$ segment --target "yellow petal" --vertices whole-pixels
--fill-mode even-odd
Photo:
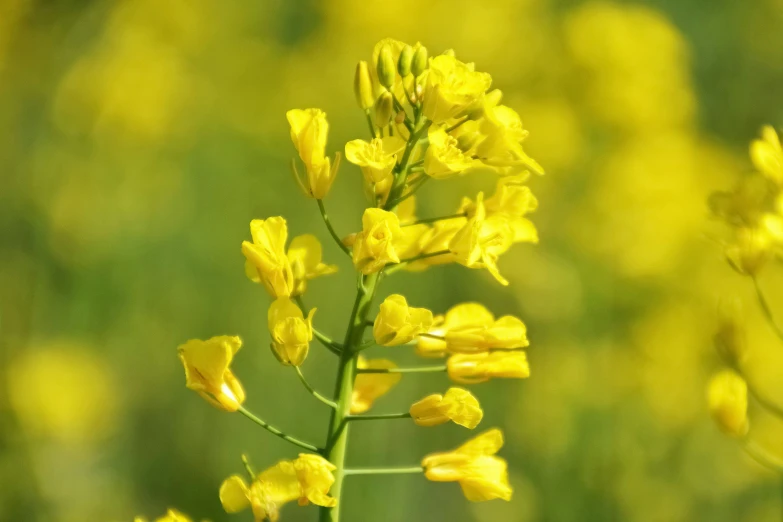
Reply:
[[[243,479],[238,475],[232,475],[221,484],[219,492],[219,497],[224,510],[228,513],[237,513],[249,507],[250,501],[248,497],[249,493],[249,489]]]

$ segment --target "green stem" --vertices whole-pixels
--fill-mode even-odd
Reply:
[[[368,108],[365,112],[366,117],[369,128],[372,138],[377,138],[378,136],[375,124],[374,123],[371,114],[371,112]]]
[[[775,319],[770,306],[764,295],[757,277],[753,276],[752,278],[757,297],[764,315],[770,325],[778,337],[783,341],[783,331]]]
[[[408,187],[409,189],[407,193],[401,196],[395,200],[388,200],[392,202],[389,206],[393,208],[414,195],[420,188],[423,184],[431,178],[425,174],[421,179],[414,182]]]
[[[381,420],[398,419],[402,419],[411,418],[411,414],[408,412],[402,412],[404,413],[380,414],[375,414],[349,415],[346,419],[347,421],[366,420]]]
[[[424,471],[423,467],[419,466],[411,466],[413,467],[401,468],[366,468],[348,469],[344,470],[344,475],[366,475],[389,474],[402,474],[423,473]]]
[[[251,481],[255,479],[257,475],[251,464],[247,455],[243,454],[242,454],[241,458],[244,466],[249,476]]]
[[[314,389],[307,381],[304,376],[299,366],[294,366],[296,372],[300,380],[306,389],[317,399],[328,406],[332,408],[336,408],[337,404],[331,400],[325,397]]]
[[[400,225],[404,227],[421,224],[426,224],[451,219],[465,217],[468,215],[464,212],[459,213],[440,217],[420,219],[413,222]]]
[[[410,120],[407,113],[402,105],[398,99],[393,95],[393,100],[395,108],[398,112],[403,112],[405,115],[404,123],[409,132],[412,132],[414,127],[412,122]]]
[[[326,226],[330,234],[339,247],[351,258],[351,252],[349,248],[345,245],[343,243],[339,236],[334,229],[329,218],[327,214],[322,200],[318,199],[317,202],[321,215]]]
[[[412,132],[400,162],[395,169],[395,177],[387,199],[386,210],[394,210],[398,199],[402,196],[407,178],[409,166],[410,157],[413,151],[422,137],[428,130],[430,122],[426,118],[417,124],[416,128]]]
[[[339,365],[334,398],[337,407],[333,410],[329,425],[325,456],[336,468],[333,473],[335,481],[330,490],[330,494],[338,500],[337,506],[333,508],[320,507],[319,522],[339,522],[341,505],[340,499],[345,468],[345,460],[349,428],[346,419],[350,413],[355,378],[357,371],[356,364],[358,356],[357,349],[361,344],[379,276],[378,273],[363,277],[359,284],[344,343]]]
[[[448,250],[442,250],[440,251],[420,254],[416,256],[408,258],[402,260],[398,263],[386,265],[387,268],[389,268],[414,262],[423,259],[445,255],[452,253]]]
[[[437,365],[439,366],[419,367],[410,367],[382,369],[369,369],[371,368],[357,370],[358,373],[428,373],[443,372],[447,371],[447,365]]]
[[[249,419],[262,427],[271,433],[291,443],[314,453],[320,453],[322,450],[309,443],[300,440],[284,433],[275,427],[270,425],[247,410],[244,407],[240,406],[238,410],[242,414]]]
[[[456,129],[463,124],[469,120],[470,118],[466,116],[461,120],[446,129],[446,132],[449,133]]]

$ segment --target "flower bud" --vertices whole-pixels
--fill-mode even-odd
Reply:
[[[354,84],[354,89],[358,105],[364,110],[368,110],[373,107],[375,99],[373,92],[372,80],[370,74],[368,64],[366,61],[359,61],[356,70]]]
[[[740,375],[730,370],[723,370],[717,374],[710,380],[707,391],[708,406],[711,414],[718,427],[728,435],[734,437],[742,437],[748,432],[747,401],[747,383]]]
[[[422,46],[415,51],[411,65],[411,73],[415,76],[419,76],[427,69],[428,63],[428,55],[426,47]]]
[[[387,88],[391,88],[394,83],[396,72],[396,68],[391,50],[387,44],[381,50],[378,58],[377,69],[378,78],[381,85]]]
[[[414,50],[410,45],[406,45],[402,50],[399,58],[398,65],[398,71],[401,77],[407,77],[410,73],[414,54]]]
[[[376,100],[375,107],[375,124],[380,128],[382,128],[389,124],[393,110],[393,97],[391,93],[386,91]]]

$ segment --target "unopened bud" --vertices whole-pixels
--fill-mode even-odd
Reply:
[[[394,83],[396,72],[396,67],[391,50],[388,45],[384,45],[381,50],[378,58],[377,67],[377,73],[380,84],[387,88],[391,88]]]
[[[356,68],[354,87],[357,102],[361,109],[367,110],[373,107],[374,103],[374,99],[372,81],[369,71],[368,63],[365,61],[359,61]]]
[[[710,380],[707,391],[708,407],[714,420],[722,431],[733,437],[742,437],[748,432],[747,401],[748,390],[746,381],[738,374],[731,370],[723,370],[717,374]]]
[[[426,47],[422,46],[415,51],[411,65],[411,73],[415,76],[419,76],[427,69],[428,65],[428,55]]]
[[[401,124],[405,121],[405,117],[406,115],[404,111],[399,111],[396,115],[394,120],[396,124]]]
[[[392,115],[393,107],[393,97],[391,93],[386,90],[377,100],[375,104],[375,122],[378,127],[382,128],[389,124]]]
[[[411,70],[411,66],[413,59],[414,52],[412,47],[409,45],[405,45],[401,52],[398,63],[398,71],[401,77],[405,78],[410,74]]]

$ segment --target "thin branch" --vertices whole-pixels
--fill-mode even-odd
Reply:
[[[432,223],[445,220],[458,218],[467,216],[468,215],[464,212],[454,214],[445,216],[430,218],[426,218],[417,220],[413,222],[400,225],[404,227],[422,224]]]
[[[369,109],[365,110],[365,114],[372,138],[376,138],[380,136],[378,136],[378,132],[374,123],[371,114],[371,112]]]
[[[783,474],[783,462],[777,457],[771,454],[757,443],[747,436],[742,441],[742,447],[749,456],[762,466],[774,472]]]
[[[762,310],[768,322],[778,337],[783,341],[783,331],[775,319],[770,306],[763,293],[758,278],[754,275],[752,278],[757,297]]]
[[[255,479],[257,475],[251,464],[247,455],[242,453],[241,458],[244,466],[250,478],[250,480],[255,480]]]
[[[365,475],[388,474],[402,474],[423,473],[424,471],[423,467],[419,466],[411,466],[413,467],[401,468],[367,468],[347,469],[343,470],[344,475]]]
[[[357,369],[357,373],[377,373],[381,374],[390,373],[430,373],[443,372],[447,371],[447,365],[437,365],[439,366],[397,368],[373,369],[369,368],[361,369]]]
[[[319,448],[312,444],[303,441],[284,433],[275,427],[267,423],[253,414],[243,407],[241,405],[238,410],[242,414],[249,419],[262,427],[271,433],[288,442],[312,452],[318,453],[322,452]]]
[[[338,405],[333,401],[327,398],[318,392],[308,383],[301,370],[298,366],[293,366],[299,378],[303,385],[308,391],[311,394],[317,399],[331,408],[336,409]]]
[[[411,418],[411,415],[408,411],[403,413],[382,414],[358,415],[348,415],[345,419],[349,421],[360,420],[379,420],[402,419]]]
[[[322,200],[318,199],[317,202],[321,215],[326,226],[330,234],[339,247],[350,257],[352,257],[350,249],[345,245],[343,243],[336,231],[335,231],[327,214]]]

